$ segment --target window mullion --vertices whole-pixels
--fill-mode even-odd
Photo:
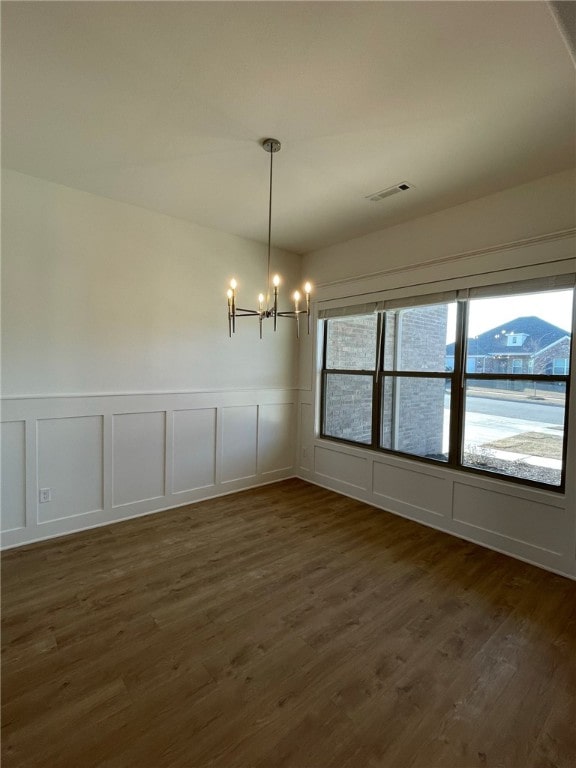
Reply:
[[[463,438],[466,358],[467,351],[466,339],[468,302],[460,299],[457,303],[456,334],[454,356],[454,368],[451,381],[450,416],[449,464],[455,466],[461,466]]]
[[[384,326],[385,320],[384,313],[380,312],[377,318],[376,350],[375,367],[373,385],[372,430],[372,446],[375,450],[379,447],[380,437],[381,402],[382,372],[381,374],[383,357]]]

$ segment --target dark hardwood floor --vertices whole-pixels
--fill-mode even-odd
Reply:
[[[2,750],[4,767],[89,768],[205,768],[368,768],[382,765],[391,768],[573,768],[576,764],[576,583],[297,480],[292,480],[4,553],[2,560],[3,673],[2,678]]]

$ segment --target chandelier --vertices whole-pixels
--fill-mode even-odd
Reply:
[[[237,289],[238,283],[234,277],[227,292],[228,304],[228,318],[229,336],[236,332],[236,319],[243,317],[258,317],[260,337],[262,339],[263,323],[264,319],[273,318],[273,330],[277,331],[277,318],[290,318],[296,320],[296,333],[298,338],[300,334],[300,316],[305,314],[308,334],[310,333],[310,297],[312,288],[310,283],[306,282],[303,289],[305,308],[300,309],[302,296],[297,289],[293,294],[294,310],[278,311],[278,291],[281,279],[277,273],[270,281],[271,241],[272,202],[273,154],[281,150],[281,143],[275,138],[266,138],[261,143],[262,148],[270,154],[269,194],[268,219],[267,278],[266,297],[261,292],[258,297],[258,308],[253,310],[237,307]]]

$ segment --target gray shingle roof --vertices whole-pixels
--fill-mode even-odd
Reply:
[[[475,337],[469,338],[468,346],[470,355],[512,354],[523,352],[533,354],[539,350],[568,335],[568,332],[536,316],[514,318],[504,325],[497,326]],[[527,338],[521,346],[507,346],[506,335],[512,333],[518,334],[526,334]],[[454,356],[455,343],[447,344],[446,351],[447,356]],[[506,334],[502,336],[502,330],[506,330]]]

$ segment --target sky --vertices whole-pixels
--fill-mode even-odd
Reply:
[[[521,295],[514,297],[503,297],[487,299],[470,300],[468,331],[468,337],[474,337],[494,328],[512,333],[514,329],[512,321],[516,318],[527,316],[536,316],[569,332],[572,326],[572,289],[562,291],[550,291],[542,293]],[[454,327],[455,307],[450,307],[449,322],[449,329]],[[448,344],[454,341],[454,332],[449,332]]]

